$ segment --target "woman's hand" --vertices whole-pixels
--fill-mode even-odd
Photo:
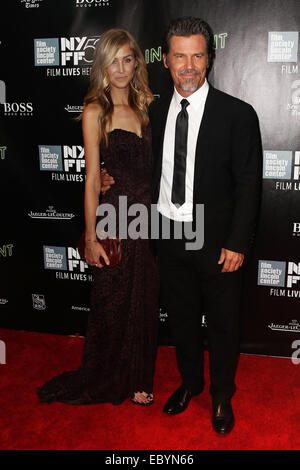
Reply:
[[[104,267],[104,265],[109,265],[110,263],[106,253],[100,242],[99,243],[96,239],[95,241],[88,241],[86,242],[85,253],[85,259],[88,265],[99,267],[100,268]],[[101,264],[100,259],[101,256],[104,260],[105,264]]]

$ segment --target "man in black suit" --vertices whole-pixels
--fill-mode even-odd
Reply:
[[[203,367],[202,313],[206,314],[212,402],[212,423],[215,431],[224,434],[230,432],[234,424],[234,417],[231,405],[231,398],[236,390],[234,380],[239,351],[239,306],[242,269],[253,235],[259,206],[261,178],[261,141],[258,120],[254,109],[248,104],[213,88],[206,79],[214,58],[214,36],[208,24],[197,18],[181,18],[172,22],[167,33],[163,54],[164,66],[169,69],[174,85],[168,92],[150,105],[154,161],[154,172],[152,190],[152,203],[157,205],[162,221],[171,223],[171,239],[160,239],[156,246],[160,267],[162,291],[175,346],[178,366],[182,379],[182,386],[168,399],[163,411],[169,414],[178,414],[186,409],[192,396],[199,394],[204,388]],[[179,224],[184,234],[191,225],[197,233],[196,207],[204,204],[204,243],[201,249],[187,249],[185,236],[178,240],[175,234]]]

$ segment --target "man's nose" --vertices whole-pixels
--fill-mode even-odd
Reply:
[[[193,66],[193,57],[191,56],[187,56],[186,63],[186,67],[187,69],[191,69],[195,68]]]

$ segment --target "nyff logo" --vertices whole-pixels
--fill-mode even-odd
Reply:
[[[34,50],[35,66],[64,66],[68,65],[73,66],[84,66],[91,65],[93,61],[93,56],[97,41],[99,40],[99,36],[88,37],[84,36],[84,37],[56,38],[34,39]]]

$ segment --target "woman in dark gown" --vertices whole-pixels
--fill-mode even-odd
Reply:
[[[101,188],[99,160],[104,161],[108,173],[114,176],[115,184],[106,192],[102,202],[112,205],[119,221],[119,196],[126,196],[128,208],[133,204],[143,204],[150,215],[150,187],[152,168],[151,138],[147,112],[147,107],[152,98],[147,82],[146,66],[142,54],[132,36],[126,30],[112,29],[102,35],[97,47],[91,75],[91,85],[85,100],[85,107],[82,115],[86,165],[85,208],[86,229],[85,234],[86,243],[85,256],[87,263],[92,266],[94,280],[91,289],[91,305],[81,366],[78,370],[65,372],[51,380],[38,389],[39,401],[49,403],[56,401],[72,404],[91,404],[109,402],[117,405],[129,397],[134,403],[145,405],[153,404],[153,378],[156,352],[158,320],[158,270],[149,248],[149,240],[145,238],[132,239],[128,237],[122,240],[122,260],[116,267],[107,265],[108,258],[96,235],[96,213]],[[128,225],[134,217],[128,217]]]

